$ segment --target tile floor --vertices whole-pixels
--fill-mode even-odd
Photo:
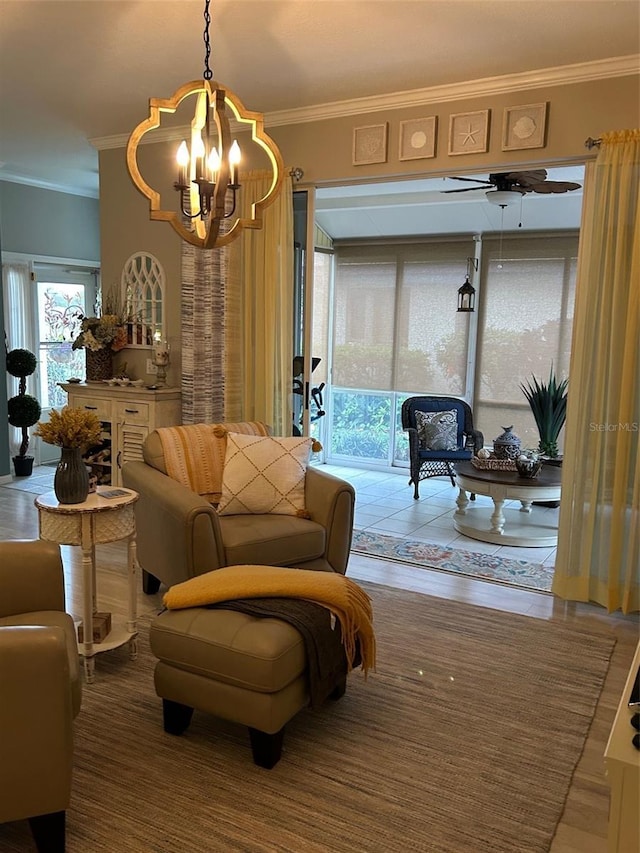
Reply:
[[[358,529],[375,531],[461,549],[498,555],[502,557],[527,560],[551,566],[555,564],[556,547],[529,547],[501,546],[469,538],[454,530],[452,517],[456,507],[457,490],[447,477],[436,477],[421,481],[419,489],[420,500],[413,499],[413,486],[408,486],[409,472],[375,471],[331,465],[327,465],[322,468],[349,481],[356,490],[356,502],[355,525]],[[557,525],[559,508],[536,508],[548,515],[553,524]],[[475,506],[492,506],[492,501],[488,496],[476,495]],[[505,502],[505,508],[521,506],[517,501]]]

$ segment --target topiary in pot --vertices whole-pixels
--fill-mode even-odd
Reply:
[[[7,371],[13,376],[19,379],[19,387],[17,395],[9,399],[7,403],[9,424],[22,430],[22,439],[18,455],[13,457],[16,476],[29,476],[32,472],[33,456],[26,456],[29,444],[29,428],[37,423],[41,415],[41,406],[36,398],[26,393],[26,378],[35,372],[37,364],[36,355],[25,349],[15,349],[8,352],[6,358]]]

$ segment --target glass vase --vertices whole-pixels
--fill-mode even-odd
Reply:
[[[61,452],[61,457],[54,476],[54,492],[60,504],[77,504],[85,501],[89,492],[89,475],[80,448],[62,447]]]

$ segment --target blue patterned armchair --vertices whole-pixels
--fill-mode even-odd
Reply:
[[[403,429],[408,433],[409,441],[410,477],[409,484],[414,484],[414,498],[419,499],[418,485],[420,480],[435,476],[448,475],[455,486],[453,466],[455,462],[468,460],[484,445],[483,433],[473,427],[473,417],[470,406],[464,401],[454,397],[414,396],[406,399],[402,405],[401,415]]]

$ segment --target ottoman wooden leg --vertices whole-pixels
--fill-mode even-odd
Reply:
[[[174,735],[182,735],[189,725],[193,714],[193,708],[167,699],[163,699],[163,722],[165,732]]]
[[[272,769],[279,760],[281,756],[284,734],[284,728],[273,734],[269,734],[254,728],[249,727],[249,733],[254,763],[259,766],[268,769]]]
[[[65,820],[66,814],[64,810],[57,812],[51,813],[29,818],[29,823],[32,834],[38,853],[64,853],[65,849]]]
[[[347,680],[346,675],[343,680],[336,685],[329,695],[329,698],[336,701],[343,697],[346,692]]]
[[[150,573],[145,570],[142,570],[142,587],[144,593],[150,595],[158,592],[160,585],[160,580]]]

